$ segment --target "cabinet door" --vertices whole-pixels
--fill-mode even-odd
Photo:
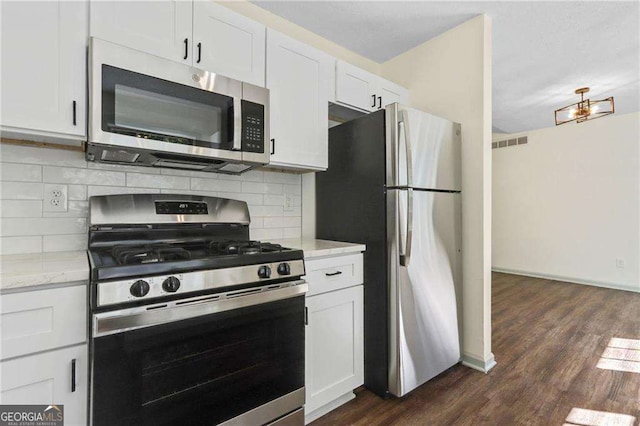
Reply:
[[[86,109],[85,100],[87,26],[88,12],[87,3],[83,1],[73,2],[68,1],[10,2],[3,1],[0,6],[2,15],[1,52],[2,70],[1,75],[2,89],[1,94],[2,126],[80,136],[86,135],[85,114]]]
[[[337,61],[336,70],[336,101],[365,111],[372,111],[377,109],[378,103],[376,90],[378,77],[377,76],[343,61]]]
[[[306,399],[305,412],[310,413],[326,404],[364,384],[363,332],[363,287],[362,285],[309,297],[306,301],[308,324],[306,330],[306,353],[305,376]]]
[[[176,0],[130,1],[114,1],[92,0],[90,15],[90,34],[95,37],[155,55],[183,63],[192,64],[192,53],[193,49],[192,36],[192,2]]]
[[[87,355],[87,345],[81,345],[14,359],[0,363],[0,369],[2,376],[0,399],[0,404],[31,404],[64,405],[64,424],[68,426],[82,426],[87,424],[87,386],[88,378]],[[72,382],[75,375],[75,388]]]
[[[228,9],[210,0],[195,0],[193,8],[194,62],[194,66],[232,78],[264,87],[265,73],[265,26]]]
[[[332,58],[327,54],[272,30],[267,29],[267,64],[266,85],[270,92],[270,130],[273,146],[270,166],[299,169],[326,170],[328,161],[328,88],[331,70]]]
[[[378,78],[378,87],[376,91],[377,94],[380,98],[377,105],[378,109],[383,108],[389,104],[396,103],[406,104],[408,101],[408,91],[403,87],[386,79]]]

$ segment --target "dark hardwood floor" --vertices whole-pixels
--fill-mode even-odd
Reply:
[[[635,423],[619,423],[637,425],[640,420],[640,373],[609,370],[596,367],[611,338],[640,339],[640,294],[506,274],[494,273],[492,286],[493,350],[498,365],[486,374],[458,365],[400,399],[382,399],[365,389],[359,391],[355,399],[314,422],[314,426],[339,425],[562,425],[573,408],[578,408],[630,415],[636,418]]]

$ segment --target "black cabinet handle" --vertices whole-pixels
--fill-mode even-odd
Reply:
[[[371,106],[373,109],[376,105],[376,96],[374,93],[372,96],[373,104]]]
[[[77,102],[74,100],[72,103],[72,121],[74,126],[78,125],[77,124]]]
[[[325,273],[326,276],[331,277],[329,276],[334,276],[341,275],[342,273],[342,271],[336,271],[338,272],[330,273]]]
[[[76,359],[72,359],[71,364],[71,392],[75,392],[76,390]]]
[[[200,41],[197,45],[198,51],[197,63],[199,63],[201,62],[201,58],[202,44]]]
[[[275,153],[275,139],[271,139],[272,146],[271,147],[271,155],[274,155]]]
[[[304,321],[305,325],[308,325],[308,309],[309,308],[305,307],[304,314]]]
[[[378,109],[381,109],[382,107],[382,100],[381,96],[378,96]]]
[[[188,56],[188,38],[185,38],[184,40],[185,50],[183,59],[186,60]]]

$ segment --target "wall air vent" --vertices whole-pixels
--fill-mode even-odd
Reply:
[[[514,146],[526,144],[528,143],[528,137],[526,136],[521,136],[521,137],[492,142],[492,149],[494,149]]]

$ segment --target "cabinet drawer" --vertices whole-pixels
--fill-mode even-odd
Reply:
[[[306,296],[311,296],[356,285],[363,284],[363,254],[348,255],[306,260],[305,265],[307,274],[306,279],[309,285],[309,290]]]
[[[33,291],[1,295],[1,308],[0,323],[2,346],[0,357],[3,359],[85,342],[87,333],[86,299],[86,285]]]

